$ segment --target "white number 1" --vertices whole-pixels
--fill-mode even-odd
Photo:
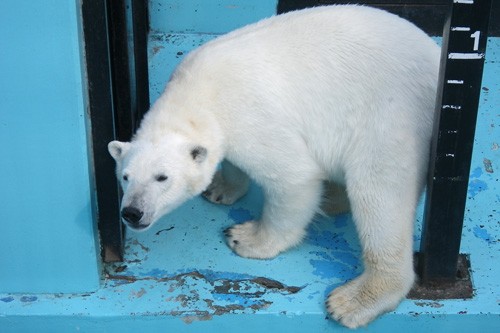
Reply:
[[[476,51],[478,50],[479,45],[480,31],[477,31],[470,35],[471,38],[474,38],[474,43],[473,50]]]

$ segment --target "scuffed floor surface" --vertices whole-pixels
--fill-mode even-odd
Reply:
[[[350,214],[329,218],[320,218],[312,224],[304,244],[272,260],[248,260],[234,255],[225,244],[222,231],[229,226],[259,216],[262,199],[260,190],[254,185],[249,194],[231,207],[213,205],[200,198],[194,199],[157,223],[152,229],[142,233],[128,232],[125,262],[103,266],[103,287],[96,292],[74,295],[36,295],[0,294],[0,320],[7,319],[15,331],[27,331],[36,326],[38,331],[90,331],[94,332],[152,330],[179,332],[221,332],[230,331],[337,332],[343,328],[325,317],[324,298],[333,288],[358,275],[362,270],[359,247]],[[368,326],[368,331],[397,332],[404,326],[405,332],[440,331],[469,332],[478,331],[490,332],[500,327],[500,267],[498,263],[500,231],[500,93],[500,39],[496,38],[489,41],[471,173],[461,252],[470,254],[474,298],[467,300],[406,300],[395,310]],[[150,49],[152,100],[156,98],[162,89],[173,66],[192,48],[206,40],[207,36],[181,35],[161,35],[152,37]],[[420,218],[417,218],[414,241],[417,250],[420,239]]]

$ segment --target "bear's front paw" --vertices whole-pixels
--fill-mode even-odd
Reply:
[[[400,283],[393,284],[390,278],[371,278],[364,274],[363,275],[348,283],[333,290],[327,298],[326,305],[328,312],[332,318],[338,321],[342,324],[352,329],[366,325],[382,313],[395,309],[407,292],[407,288],[402,288]]]
[[[273,241],[272,237],[264,231],[256,221],[249,221],[242,224],[238,224],[226,229],[224,232],[228,244],[231,249],[239,255],[246,258],[265,259],[273,258],[279,254],[280,250],[279,245],[278,247],[279,242]]]
[[[248,186],[247,184],[233,184],[228,182],[224,180],[220,171],[218,171],[214,176],[212,181],[208,188],[201,195],[211,202],[218,204],[230,205],[237,201],[240,198],[247,192]]]

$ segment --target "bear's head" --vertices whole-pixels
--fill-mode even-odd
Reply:
[[[168,135],[155,142],[144,140],[137,140],[129,142],[111,141],[108,146],[109,152],[116,162],[116,174],[123,190],[123,196],[121,204],[121,216],[124,223],[133,230],[145,230],[164,215],[170,212],[187,200],[199,194],[209,185],[216,168],[216,163],[212,163],[208,150],[201,145],[192,143],[180,135]]]

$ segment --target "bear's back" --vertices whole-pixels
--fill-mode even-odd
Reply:
[[[201,90],[213,89],[212,95],[228,97],[228,93],[243,95],[249,94],[263,101],[280,104],[293,100],[298,107],[305,108],[320,96],[326,103],[335,103],[339,109],[346,96],[357,96],[348,103],[351,109],[376,103],[384,93],[397,98],[403,96],[413,103],[417,100],[426,105],[431,102],[429,91],[435,92],[439,65],[439,48],[433,40],[411,23],[387,12],[368,7],[350,5],[318,7],[284,14],[252,24],[215,39],[189,54],[174,75],[174,79],[186,80],[186,84],[196,91],[197,87]]]
[[[353,143],[365,150],[369,145],[388,144],[399,146],[405,142],[420,154],[428,144],[431,135],[440,53],[439,48],[432,39],[412,24],[392,14],[368,7],[350,5],[321,7],[281,15],[244,27],[210,42],[189,54],[174,74],[166,90],[166,100],[177,100],[177,112],[194,116],[199,112],[211,113],[218,121],[224,137],[229,137],[236,148],[264,145],[268,142],[285,142],[297,146],[305,143],[318,161],[339,161]],[[332,156],[332,146],[337,148]]]

